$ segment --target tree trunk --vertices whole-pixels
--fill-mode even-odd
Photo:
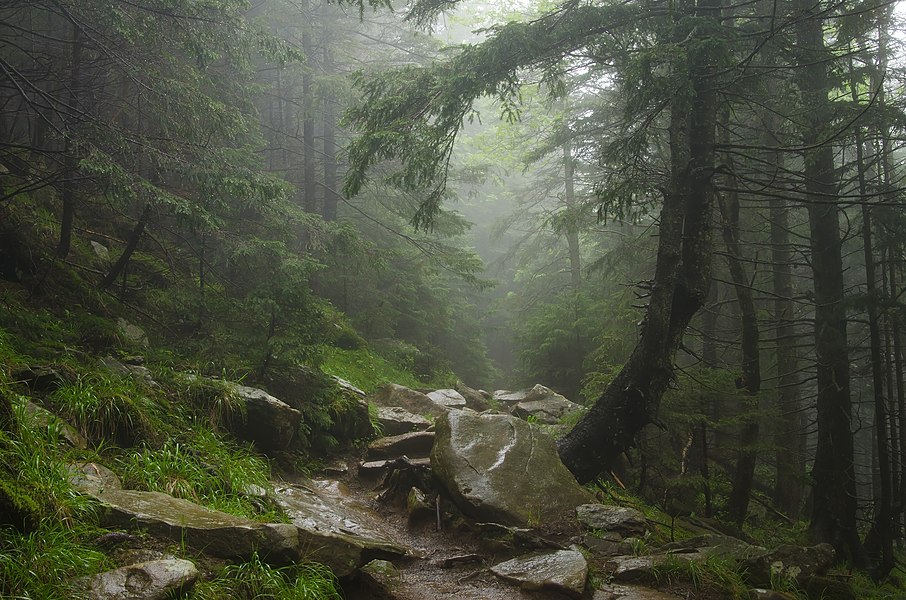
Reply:
[[[337,120],[335,103],[337,99],[333,93],[327,93],[324,98],[323,119],[324,186],[322,214],[324,220],[329,222],[337,220],[338,192],[340,183],[338,174],[336,134]],[[333,50],[326,39],[323,54],[323,71],[328,76],[334,75],[334,65]]]
[[[61,258],[67,257],[70,251],[72,231],[74,222],[76,201],[75,182],[78,171],[78,145],[74,138],[74,125],[79,115],[70,113],[65,129],[64,160],[63,177],[61,190],[62,210],[59,241],[56,250],[56,257]],[[71,110],[75,110],[78,105],[79,95],[78,91],[81,83],[81,59],[83,43],[80,30],[74,22],[72,28],[72,49],[69,82],[69,105]]]
[[[105,289],[111,285],[121,273],[125,271],[126,267],[140,240],[151,214],[151,203],[145,205],[141,215],[131,233],[127,241],[127,245],[118,259],[107,274],[98,285],[98,289]]]
[[[828,95],[832,87],[827,72],[828,53],[824,41],[823,22],[819,15],[824,6],[807,0],[797,0],[801,13],[796,23],[796,40],[803,57],[797,75],[807,121],[802,133],[806,198],[810,233],[810,248],[815,300],[815,349],[817,360],[817,420],[818,430],[816,454],[812,471],[813,487],[813,507],[809,531],[816,540],[833,544],[838,557],[860,567],[866,563],[856,525],[857,504],[854,473],[849,364],[841,245],[835,187],[833,150],[822,133],[832,121]]]
[[[674,97],[670,117],[671,180],[661,209],[657,258],[653,286],[639,341],[625,365],[594,405],[571,431],[557,443],[561,459],[580,482],[587,482],[610,470],[616,458],[632,446],[637,433],[655,418],[663,394],[673,379],[675,356],[686,328],[695,312],[705,303],[710,282],[711,228],[717,95],[711,75],[714,67],[709,54],[712,50],[693,49],[687,66],[692,83],[693,94],[690,99]],[[696,15],[717,24],[720,10],[719,0],[703,0],[696,11]],[[685,32],[676,28],[680,39],[703,34],[700,27]]]
[[[317,201],[315,195],[316,186],[314,133],[315,125],[312,83],[314,68],[314,46],[312,38],[312,30],[314,26],[314,14],[310,0],[301,0],[300,6],[304,20],[301,37],[302,48],[306,61],[302,76],[302,107],[303,145],[303,205],[305,212],[317,213]]]
[[[739,198],[734,190],[724,195],[717,196],[722,216],[722,233],[727,250],[729,269],[734,285],[741,317],[742,331],[741,349],[742,375],[737,387],[745,390],[754,406],[745,406],[738,448],[738,454],[728,506],[729,519],[741,526],[747,515],[757,457],[756,448],[759,432],[757,397],[761,384],[759,352],[759,331],[756,308],[749,282],[741,260],[742,254],[739,236]],[[738,189],[738,184],[734,182],[728,187],[732,190]]]

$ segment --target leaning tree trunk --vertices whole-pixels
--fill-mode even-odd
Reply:
[[[803,58],[797,76],[806,122],[803,128],[805,199],[808,214],[815,308],[815,351],[817,359],[817,447],[812,471],[813,487],[813,508],[809,530],[816,540],[833,544],[839,559],[861,566],[865,564],[864,553],[856,526],[857,502],[854,471],[847,322],[844,300],[842,249],[837,206],[834,201],[838,196],[834,175],[834,156],[830,142],[824,139],[827,125],[832,122],[832,112],[828,97],[832,87],[827,71],[828,54],[824,42],[823,21],[820,14],[824,4],[815,4],[810,0],[798,0],[798,7],[802,12],[796,24],[796,40]]]
[[[610,470],[615,459],[632,446],[638,432],[655,419],[661,398],[674,377],[674,359],[687,326],[707,297],[710,278],[715,130],[718,100],[713,75],[713,49],[701,44],[690,44],[687,67],[693,90],[691,98],[675,97],[671,109],[670,124],[671,180],[661,209],[656,269],[650,299],[638,343],[624,367],[582,419],[558,444],[561,459],[580,482],[587,482]],[[720,14],[720,0],[701,0],[695,12],[702,22],[690,30],[674,32],[682,39],[706,35],[707,26],[717,27]]]

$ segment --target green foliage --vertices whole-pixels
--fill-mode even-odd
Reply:
[[[653,569],[658,584],[673,584],[682,583],[689,584],[696,591],[706,591],[713,594],[720,594],[720,597],[729,600],[744,600],[749,598],[749,587],[745,582],[735,561],[710,554],[704,561],[688,560],[667,555],[666,561]]]
[[[231,431],[247,422],[246,406],[238,394],[234,384],[225,380],[210,378],[190,373],[166,369],[159,373],[158,379],[166,385],[178,407],[187,407],[194,417],[207,421],[210,426],[225,431]]]
[[[192,592],[187,596],[187,600],[224,600],[228,599],[247,600],[268,599],[279,600],[341,600],[342,596],[336,579],[326,567],[313,563],[301,563],[288,567],[277,569],[263,563],[256,554],[249,562],[228,566],[214,580],[198,584]]]
[[[89,546],[86,541],[98,533],[96,529],[82,527],[74,529],[52,521],[44,521],[37,529],[25,535],[20,535],[6,528],[0,528],[0,595],[4,598],[29,598],[45,600],[68,600],[82,597],[75,588],[73,578],[94,574],[113,567],[104,554]]]
[[[0,503],[6,504],[3,518],[13,518],[17,522],[7,523],[21,530],[32,530],[43,522],[71,524],[77,522],[93,522],[95,505],[86,497],[74,492],[69,482],[68,462],[75,459],[59,449],[64,446],[58,422],[46,425],[26,411],[24,397],[13,397],[12,405],[15,419],[12,427],[7,430],[0,430]],[[7,391],[6,398],[12,397]]]
[[[267,463],[248,449],[227,440],[203,425],[197,424],[176,439],[169,439],[159,448],[145,447],[139,451],[121,456],[117,463],[117,470],[127,488],[162,492],[199,503],[213,509],[265,521],[282,520],[282,516],[271,511],[263,513],[248,495],[254,487],[269,488],[269,470]]]
[[[63,386],[49,395],[48,402],[68,420],[87,438],[97,445],[108,439],[126,448],[141,440],[153,437],[155,429],[152,425],[160,419],[160,409],[133,377],[121,377],[99,371],[88,375],[78,377],[75,382]]]

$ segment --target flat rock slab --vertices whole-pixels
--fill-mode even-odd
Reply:
[[[681,598],[675,595],[642,586],[609,584],[595,591],[592,600],[678,600]]]
[[[435,432],[421,431],[380,438],[372,442],[368,447],[367,456],[370,460],[393,458],[404,456],[411,458],[427,457],[430,453],[435,441]]]
[[[354,499],[341,484],[331,481],[311,481],[307,486],[295,485],[275,487],[275,499],[286,512],[299,532],[302,553],[305,558],[326,564],[338,576],[342,577],[353,573],[356,569],[375,556],[392,557],[404,556],[409,552],[407,548],[395,542],[384,529],[380,518],[372,509]]]
[[[239,436],[250,441],[263,450],[268,451],[276,451],[285,450],[289,447],[301,421],[301,412],[263,390],[235,384],[234,389],[246,406],[247,414],[246,422],[238,431]]]
[[[653,582],[657,580],[657,570],[666,565],[673,564],[683,565],[692,562],[700,562],[706,560],[706,555],[699,553],[689,554],[660,554],[636,557],[632,556],[617,556],[606,562],[607,570],[611,572],[614,582],[620,583],[633,582]]]
[[[647,521],[644,515],[639,511],[631,508],[599,504],[587,504],[576,507],[576,516],[580,523],[588,529],[609,532],[617,532],[624,536],[640,536],[645,534]]]
[[[465,397],[457,391],[453,389],[440,389],[428,393],[427,396],[434,402],[444,407],[458,409],[465,408],[467,403]]]
[[[260,523],[205,508],[192,502],[157,492],[108,489],[98,492],[88,487],[79,489],[100,501],[104,507],[101,516],[101,525],[106,527],[141,528],[154,535],[182,543],[215,557],[246,560],[256,552],[269,562],[276,564],[287,564],[299,558],[299,533],[294,525],[278,523]]]
[[[191,561],[171,558],[129,565],[79,581],[88,597],[94,600],[164,600],[181,591],[185,591],[193,586],[200,573]]]
[[[446,413],[449,409],[432,401],[426,394],[395,384],[385,384],[370,399],[376,406],[399,407],[412,413],[424,416],[437,418]]]
[[[525,419],[532,417],[540,423],[551,425],[557,424],[562,418],[569,414],[585,410],[582,405],[572,402],[560,395],[552,392],[551,396],[535,400],[525,400],[517,403],[511,407],[511,413],[515,416]]]
[[[536,553],[515,558],[491,567],[493,573],[505,580],[519,584],[524,590],[554,590],[578,598],[582,596],[585,586],[588,573],[588,566],[583,554],[574,550],[559,550],[554,552]]]
[[[391,436],[398,435],[415,431],[423,431],[429,428],[431,424],[429,420],[421,416],[408,411],[400,407],[391,407],[377,406],[377,419],[381,426],[381,430],[385,436]]]
[[[537,524],[573,517],[576,506],[594,501],[593,496],[579,485],[560,460],[553,440],[531,424],[510,415],[480,414],[469,411],[451,411],[436,421],[437,436],[431,455],[432,470],[462,511],[479,521],[488,521],[514,525]]]
[[[364,476],[375,476],[383,474],[387,470],[389,466],[396,463],[396,459],[385,459],[381,460],[371,461],[361,463],[358,469],[358,474]],[[430,458],[415,458],[408,460],[410,464],[421,467],[430,467]]]

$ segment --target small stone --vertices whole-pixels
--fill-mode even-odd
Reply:
[[[428,393],[427,396],[434,402],[447,408],[462,408],[466,407],[466,400],[464,396],[454,389],[442,389]]]
[[[172,558],[129,565],[88,578],[79,581],[93,600],[164,600],[179,592],[184,592],[193,586],[199,575],[197,568],[190,561]]]
[[[590,530],[613,531],[618,532],[624,535],[644,535],[647,521],[642,513],[634,509],[626,507],[611,506],[599,504],[587,504],[576,507],[576,515],[580,523]]]
[[[412,487],[407,496],[407,511],[410,524],[412,524],[429,519],[435,518],[435,508],[430,505],[426,494],[416,487]]]

